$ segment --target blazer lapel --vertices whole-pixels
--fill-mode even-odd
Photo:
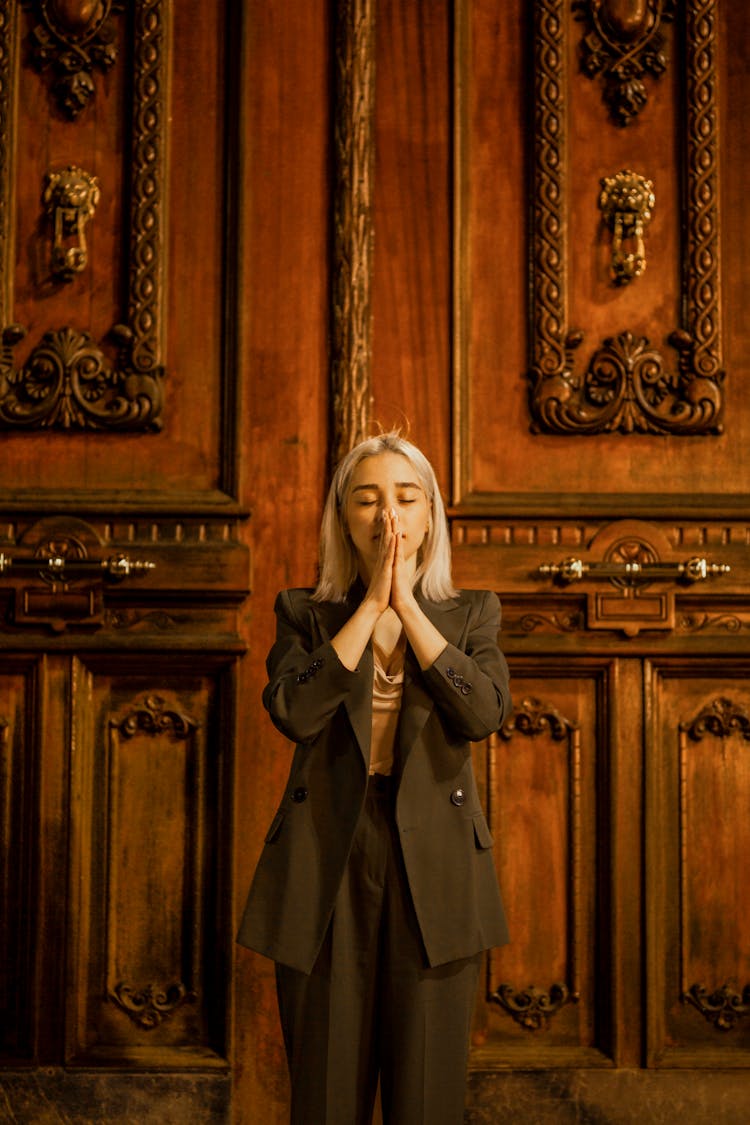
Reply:
[[[358,667],[358,681],[345,700],[345,705],[349,719],[366,765],[369,769],[372,727],[373,660],[371,642],[364,651]],[[345,603],[319,603],[315,605],[314,612],[318,621],[321,639],[330,641],[346,622],[355,610],[359,600],[355,593],[354,599],[350,596]]]
[[[401,714],[398,731],[398,755],[402,771],[412,748],[434,708],[434,700],[422,683],[421,671],[411,648],[407,648],[404,689]],[[417,599],[424,613],[450,644],[457,645],[462,635],[468,610],[462,603],[455,599],[438,604],[425,600],[418,591]]]

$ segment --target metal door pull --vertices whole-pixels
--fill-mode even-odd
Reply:
[[[113,579],[120,579],[141,574],[155,569],[156,563],[132,558],[126,555],[114,555],[102,560],[70,558],[61,555],[46,557],[12,557],[0,552],[0,576],[12,570],[25,571],[34,571],[48,578],[62,579],[80,575],[95,575],[100,574]]]
[[[705,558],[693,557],[684,562],[585,562],[578,558],[570,557],[557,564],[541,564],[537,570],[541,576],[554,578],[563,584],[581,580],[585,577],[593,579],[648,580],[660,580],[680,579],[689,583],[729,574],[732,568],[727,564],[711,562]]]

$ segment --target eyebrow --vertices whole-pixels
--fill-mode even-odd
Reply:
[[[379,485],[372,483],[368,484],[366,483],[354,487],[352,491],[355,492],[364,490],[379,491]],[[403,481],[405,482],[395,482],[395,487],[403,489],[410,488],[419,489],[420,485],[415,482]]]

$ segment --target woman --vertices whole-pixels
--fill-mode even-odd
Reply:
[[[370,1122],[379,1075],[384,1121],[390,1125],[457,1125],[462,1121],[469,1035],[481,951],[508,939],[494,867],[491,836],[478,799],[469,744],[497,730],[510,711],[507,665],[498,648],[499,604],[494,593],[456,591],[451,582],[448,528],[434,473],[421,451],[392,432],[360,443],[337,467],[322,518],[319,586],[281,592],[276,601],[277,638],[268,658],[264,702],[276,726],[297,745],[287,786],[267,835],[246,908],[238,941],[275,960],[280,1012],[291,1077],[293,1125],[365,1125]]]

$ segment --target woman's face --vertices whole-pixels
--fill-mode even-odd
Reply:
[[[379,542],[384,528],[383,512],[393,508],[397,514],[404,557],[412,572],[417,568],[417,553],[425,538],[430,516],[429,503],[415,470],[408,458],[399,453],[386,452],[362,459],[353,473],[345,511],[346,522],[355,547],[363,576],[369,578],[378,553]]]

